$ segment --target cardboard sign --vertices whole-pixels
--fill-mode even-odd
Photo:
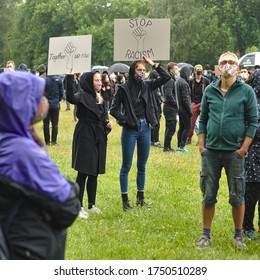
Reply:
[[[145,55],[153,60],[170,60],[170,19],[151,19],[139,18],[137,19],[114,19],[114,61],[130,61],[142,59],[143,55]]]
[[[72,68],[74,73],[86,72],[91,70],[91,53],[92,39],[92,35],[82,35],[80,36],[53,37],[49,39],[48,67],[48,75],[68,74]]]

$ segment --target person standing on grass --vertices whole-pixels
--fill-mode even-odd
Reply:
[[[102,85],[100,72],[87,72],[82,75],[80,79],[80,86],[81,90],[78,92],[74,92],[74,74],[67,75],[67,93],[66,97],[68,102],[77,105],[77,115],[78,121],[76,125],[73,137],[72,150],[72,167],[78,172],[76,180],[80,188],[80,196],[81,210],[79,213],[79,218],[88,218],[88,213],[93,213],[102,214],[101,210],[96,207],[97,180],[99,174],[104,174],[105,172],[107,145],[107,134],[112,130],[112,122],[108,120],[108,116],[103,99],[100,93]],[[85,183],[88,197],[88,212],[83,209],[83,202]]]
[[[150,127],[155,127],[158,121],[153,103],[152,92],[161,86],[169,80],[170,76],[159,64],[155,63],[150,59],[144,56],[142,60],[138,60],[133,62],[129,70],[129,76],[126,82],[119,87],[110,109],[110,114],[115,117],[119,125],[123,127],[121,136],[122,154],[122,164],[120,172],[120,182],[123,207],[123,211],[133,210],[128,198],[128,175],[132,165],[132,161],[135,147],[137,143],[137,175],[136,179],[137,189],[137,196],[136,205],[151,208],[151,206],[145,202],[144,195],[146,168],[146,164],[148,159],[150,149],[151,133]],[[145,80],[146,64],[150,65],[153,69],[157,71],[160,76],[160,78],[153,80]]]
[[[190,130],[191,126],[191,118],[192,116],[191,107],[190,88],[188,82],[188,81],[191,71],[189,67],[185,66],[180,69],[180,78],[177,80],[176,85],[176,100],[178,108],[179,122],[179,129],[177,133],[178,147],[176,151],[184,153],[189,151],[185,148],[186,142],[186,140]]]
[[[258,106],[258,124],[256,133],[252,143],[249,148],[247,157],[245,161],[246,163],[246,179],[245,202],[245,213],[243,225],[244,234],[248,239],[253,240],[257,239],[256,233],[255,235],[254,220],[255,210],[257,202],[260,200],[260,157],[259,153],[260,141],[260,70],[255,70],[252,75],[251,79],[250,84],[255,92],[257,100]]]
[[[252,88],[237,78],[238,64],[238,58],[234,53],[226,52],[221,55],[218,63],[222,78],[210,84],[205,90],[202,100],[199,127],[199,150],[202,158],[200,177],[200,187],[203,195],[202,204],[202,212],[203,228],[202,235],[197,244],[197,248],[204,248],[211,245],[211,228],[217,201],[217,196],[222,169],[224,168],[227,177],[229,192],[229,202],[232,207],[232,213],[234,224],[234,239],[235,245],[239,248],[246,248],[242,235],[242,227],[244,215],[245,205],[244,195],[245,191],[245,156],[255,134],[257,126],[257,104],[255,94]]]
[[[169,62],[167,65],[167,70],[171,78],[171,79],[166,82],[163,87],[164,94],[165,100],[163,106],[163,112],[165,119],[165,124],[164,143],[164,147],[163,152],[169,153],[170,152],[174,152],[174,150],[171,146],[171,142],[174,134],[176,130],[177,120],[177,108],[175,87],[176,85],[176,81],[179,74],[178,67],[177,63],[173,62]]]
[[[18,71],[2,73],[0,79],[0,192],[0,259],[29,260],[53,260],[64,259],[66,239],[66,230],[74,221],[77,217],[80,206],[78,198],[79,190],[77,184],[69,181],[63,176],[58,168],[44,150],[44,144],[36,134],[34,126],[46,116],[48,111],[48,102],[43,96],[45,85],[45,80],[30,73]]]
[[[199,65],[195,65],[194,70],[195,77],[189,81],[190,86],[191,90],[191,95],[192,113],[193,115],[191,121],[191,127],[187,140],[187,144],[191,144],[195,126],[197,120],[200,114],[200,110],[201,102],[205,89],[210,83],[210,82],[207,78],[203,76],[203,69],[202,65],[198,64]]]

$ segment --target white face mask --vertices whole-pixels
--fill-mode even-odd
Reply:
[[[241,78],[245,80],[248,78],[248,74],[243,72],[243,73],[240,74]]]

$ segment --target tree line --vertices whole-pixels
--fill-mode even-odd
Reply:
[[[25,63],[29,68],[34,68],[42,63],[47,64],[49,37],[85,35],[92,34],[92,65],[113,65],[114,23],[114,18],[171,18],[171,34],[170,61],[183,62],[194,64],[200,63],[206,68],[213,68],[220,54],[225,51],[233,51],[240,57],[246,53],[260,50],[260,0],[250,0],[246,2],[238,0],[159,0],[105,0],[0,0],[0,9],[1,13],[0,32],[1,36],[0,45],[0,65],[5,65],[6,61],[10,59],[14,60],[16,64]]]

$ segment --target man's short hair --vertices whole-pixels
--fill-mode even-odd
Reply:
[[[170,69],[171,69],[175,66],[178,66],[177,63],[173,62],[169,62],[167,65],[167,70],[169,73]]]
[[[233,56],[233,57],[237,65],[238,63],[238,58],[236,54],[232,52],[228,52],[230,51],[226,52],[222,54],[221,55],[219,58],[218,64],[219,66],[222,58],[222,57],[228,55]]]
[[[203,71],[203,66],[200,64],[198,64],[194,66],[194,70],[195,72],[198,67],[201,68],[202,68]]]

